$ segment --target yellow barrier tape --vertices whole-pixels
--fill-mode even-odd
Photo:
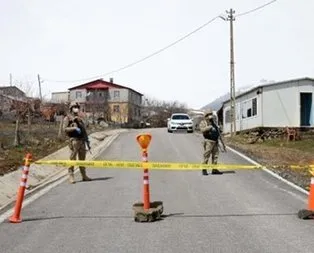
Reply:
[[[216,168],[225,169],[252,169],[261,168],[261,166],[249,165],[227,164],[207,164],[209,165],[194,163],[179,163],[157,162],[147,162],[147,163],[128,161],[89,161],[67,160],[40,160],[33,163],[37,164],[41,164],[63,166],[81,166],[103,168],[120,168],[137,169],[141,169],[145,168],[159,170],[195,170]]]
[[[211,164],[189,163],[181,163],[159,162],[146,162],[148,163],[129,161],[100,161],[89,161],[67,160],[41,160],[34,162],[35,164],[65,166],[81,166],[101,168],[115,168],[138,169],[142,169],[144,168],[158,170],[196,170],[217,168],[222,169],[260,169],[267,166],[246,165],[240,164]],[[278,168],[282,167],[284,168],[288,167],[294,169],[311,169],[311,172],[314,173],[314,165],[303,166],[297,165],[284,165],[280,166],[268,166],[266,167]]]

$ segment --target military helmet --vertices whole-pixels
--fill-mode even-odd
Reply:
[[[78,102],[74,101],[72,101],[69,106],[70,111],[73,107],[76,107],[80,108],[80,106]]]
[[[211,109],[209,109],[205,111],[204,116],[205,117],[213,117],[213,113]]]

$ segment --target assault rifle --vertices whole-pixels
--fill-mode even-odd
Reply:
[[[227,150],[224,142],[221,136],[221,133],[219,128],[214,121],[215,120],[212,120],[212,124],[214,128],[215,128],[219,135],[218,140],[218,145],[220,149],[224,152],[227,152]],[[221,143],[222,147],[221,149],[221,146],[219,144],[219,142]]]
[[[74,119],[74,121],[80,129],[84,140],[87,148],[88,148],[89,152],[91,153],[90,141],[89,140],[85,127],[78,119],[76,116]]]

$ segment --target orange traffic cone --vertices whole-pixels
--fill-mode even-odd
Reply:
[[[9,221],[12,223],[20,223],[22,220],[20,216],[23,202],[24,198],[25,188],[26,188],[29,171],[30,163],[32,159],[32,155],[28,153],[25,157],[24,160],[25,160],[19,187],[18,191],[17,196],[16,202],[13,215],[9,218]]]
[[[310,186],[310,190],[308,200],[308,208],[310,211],[314,211],[314,177],[312,177],[311,180]]]
[[[149,173],[147,168],[144,168],[143,183],[143,200],[144,210],[146,210],[150,209],[150,199],[149,182]],[[146,151],[143,151],[143,162],[148,162],[147,159],[147,155]]]
[[[149,210],[150,208],[150,200],[149,181],[149,173],[148,168],[144,168],[143,183],[143,206],[144,210]],[[142,161],[143,163],[147,163],[148,161],[148,156],[147,149],[150,143],[152,136],[149,134],[142,134],[137,136],[137,140],[140,145],[142,149]]]
[[[301,219],[314,219],[314,177],[312,177],[311,180],[310,185],[310,189],[308,199],[308,209],[303,209],[298,212],[298,217]]]

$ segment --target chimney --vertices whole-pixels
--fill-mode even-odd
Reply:
[[[113,83],[113,78],[111,76],[110,81],[110,83]]]

